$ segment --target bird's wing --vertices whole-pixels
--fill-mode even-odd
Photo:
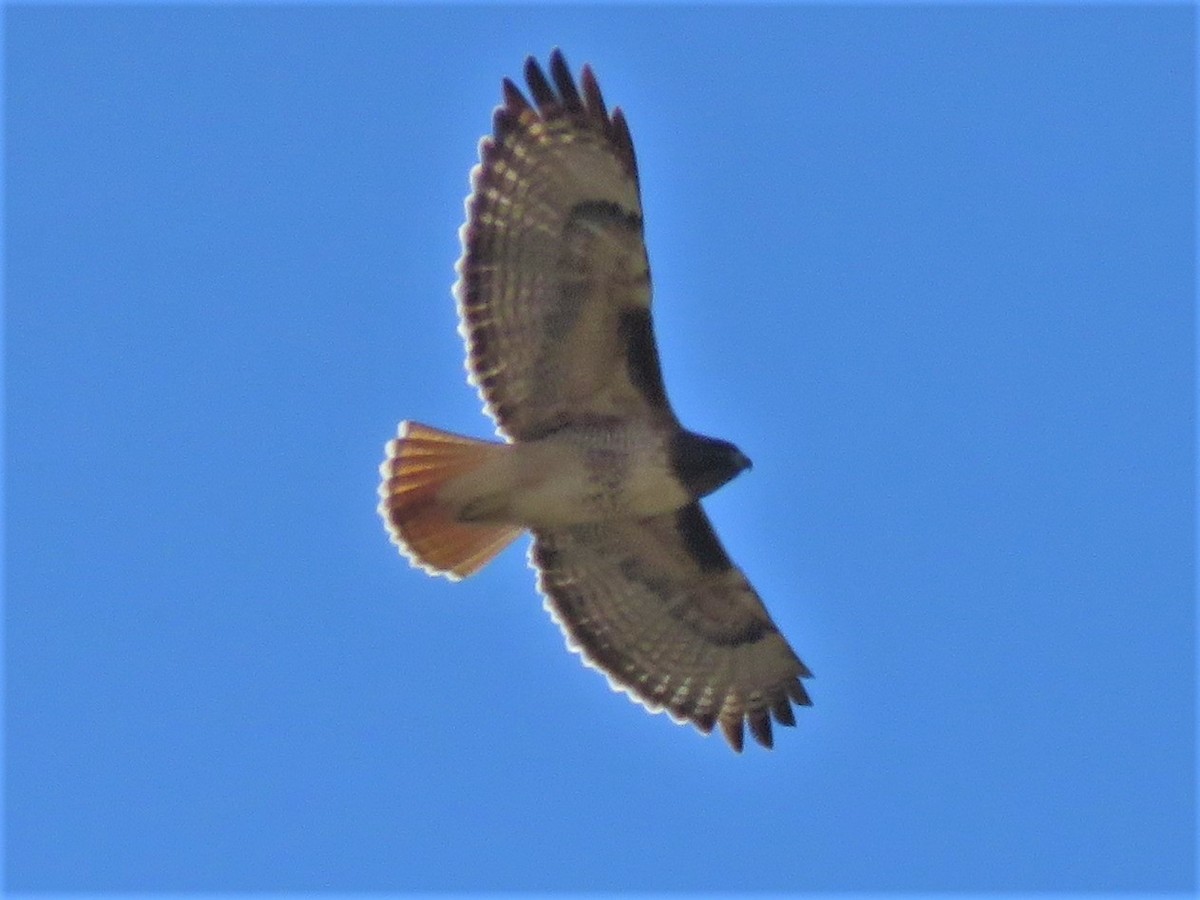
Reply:
[[[800,679],[812,675],[779,632],[754,589],[730,561],[698,503],[677,512],[649,519],[536,530],[531,555],[548,610],[565,632],[570,647],[607,675],[614,688],[625,692],[652,711],[666,710],[675,720],[690,722],[706,734],[718,723],[734,750],[742,750],[744,722],[761,745],[772,745],[771,717],[783,725],[795,724],[791,704],[811,705]]]
[[[508,79],[503,82],[504,102],[495,112],[493,134],[480,141],[480,163],[473,171],[455,288],[471,378],[502,435],[519,440],[535,439],[569,423],[598,418],[645,417],[674,424],[674,416],[666,399],[650,314],[651,285],[642,227],[642,211],[634,151],[628,127],[619,108],[609,114],[592,71],[585,66],[577,86],[560,51],[551,55],[548,78],[533,58],[526,60],[525,73],[533,103]]]

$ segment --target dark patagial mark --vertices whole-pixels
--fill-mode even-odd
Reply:
[[[664,408],[668,406],[658,353],[649,311],[642,309],[629,309],[622,313],[619,325],[619,335],[625,349],[627,371],[631,384],[653,406]]]
[[[676,515],[676,527],[689,554],[704,572],[720,572],[732,568],[732,563],[699,505],[694,503],[679,510]]]

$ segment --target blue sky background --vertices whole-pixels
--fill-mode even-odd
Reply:
[[[759,889],[782,891],[1187,889],[1194,886],[1194,13],[1188,8],[693,8],[8,8],[6,15],[6,865],[10,890]],[[574,67],[591,60],[609,100],[627,110],[640,158],[661,352],[671,398],[689,427],[737,441],[756,467],[707,502],[719,531],[810,668],[815,704],[769,753],[751,746],[743,756],[628,703],[569,653],[536,596],[521,546],[457,586],[412,571],[388,543],[375,513],[376,466],[401,417],[482,436],[491,430],[465,380],[450,290],[468,174],[504,77],[558,44]]]

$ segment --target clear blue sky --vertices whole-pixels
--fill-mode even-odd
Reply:
[[[1194,12],[1177,8],[269,8],[8,8],[7,13],[6,875],[11,889],[161,890],[650,889],[890,890],[1186,889],[1194,885]],[[468,174],[504,77],[558,44],[575,67],[592,61],[609,100],[626,108],[640,158],[667,389],[688,426],[738,442],[756,466],[707,503],[721,534],[810,668],[815,704],[769,753],[751,746],[743,756],[628,703],[569,653],[536,596],[521,546],[457,586],[412,571],[388,543],[375,513],[376,466],[401,417],[486,437],[491,430],[465,380],[450,290]]]

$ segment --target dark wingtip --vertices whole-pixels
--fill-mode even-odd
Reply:
[[[727,741],[733,750],[738,753],[743,752],[744,741],[743,719],[740,715],[735,719],[720,719],[720,726]]]
[[[538,107],[544,111],[556,105],[558,101],[554,91],[536,59],[532,55],[526,58],[524,69],[525,78],[533,98]]]
[[[748,713],[748,719],[751,731],[756,741],[763,746],[769,749],[773,747],[773,734],[770,716],[764,708]]]
[[[564,107],[569,111],[582,113],[584,109],[582,101],[566,60],[560,49],[555,48],[550,57],[550,72]]]
[[[802,683],[798,680],[794,680],[787,685],[788,692],[791,698],[797,705],[808,706],[812,706],[812,701]]]
[[[632,157],[633,147],[631,134],[623,112],[620,107],[615,107],[612,112],[611,119],[615,139]]]
[[[508,78],[503,81],[503,89],[506,115],[497,116],[495,124],[499,129],[511,129],[524,109],[533,109],[546,122],[567,112],[578,124],[586,125],[604,136],[630,176],[637,182],[637,164],[632,139],[627,122],[619,107],[614,108],[610,115],[593,70],[587,63],[581,67],[579,81],[574,78],[561,48],[555,47],[550,54],[547,69],[543,68],[534,55],[526,56],[524,63],[524,79],[528,87],[528,99]]]
[[[510,78],[505,77],[502,81],[502,88],[505,104],[518,112],[524,108],[528,108],[529,104],[521,90],[517,86]]]
[[[593,71],[587,63],[581,68],[580,81],[588,110],[600,120],[604,122],[607,128],[609,123],[605,102]]]
[[[795,716],[790,703],[787,697],[779,697],[774,703],[772,707],[772,712],[776,720],[782,725],[793,728],[796,724]]]

